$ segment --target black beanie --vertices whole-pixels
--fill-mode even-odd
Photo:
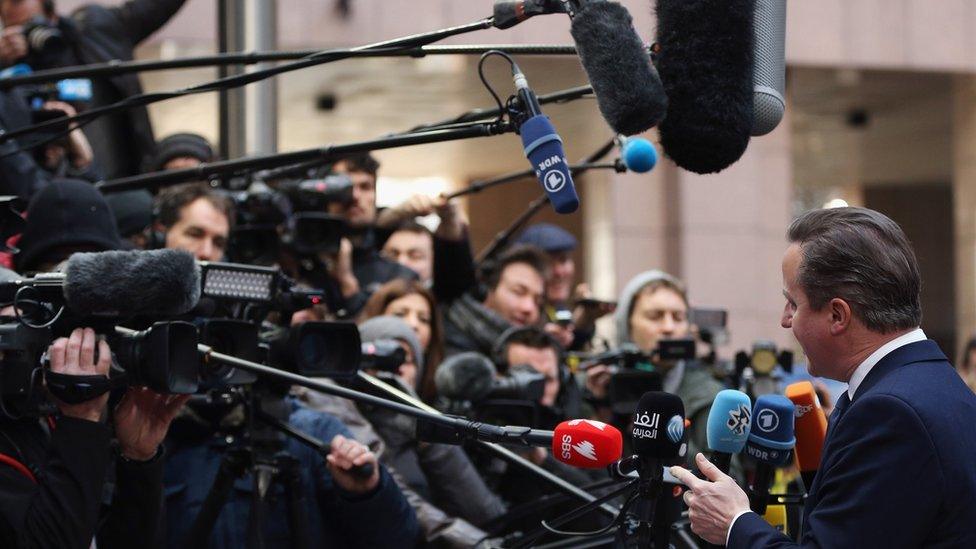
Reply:
[[[166,163],[175,158],[182,157],[190,157],[198,159],[204,163],[211,162],[216,158],[212,147],[208,140],[201,135],[189,133],[177,133],[169,136],[157,143],[151,171],[157,171],[162,170]]]
[[[55,250],[62,247],[90,246],[96,251],[118,250],[123,246],[117,229],[115,218],[104,197],[90,183],[71,179],[62,179],[53,181],[33,196],[28,206],[26,227],[17,245],[20,250],[13,258],[17,271],[24,272],[32,270],[38,262]]]

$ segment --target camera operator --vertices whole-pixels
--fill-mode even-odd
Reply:
[[[355,440],[347,427],[334,416],[305,406],[296,398],[283,396],[288,425],[330,445],[330,453],[325,456],[290,437],[284,441],[284,451],[298,461],[296,485],[307,516],[306,527],[308,539],[323,547],[412,547],[419,534],[416,516],[387,470],[378,464],[375,454],[366,446]],[[241,424],[244,419],[224,416],[211,419],[213,425],[202,425],[209,416],[183,417],[166,444],[171,448],[165,470],[167,533],[169,547],[182,547],[212,487],[224,454],[241,434],[230,423]],[[257,489],[252,473],[236,481],[215,521],[207,546],[218,548],[240,548],[248,545],[250,505]],[[264,528],[255,529],[269,547],[289,546],[292,534],[284,488],[278,483],[266,503]],[[351,468],[371,464],[374,472],[367,479],[356,475]]]
[[[412,418],[383,409],[360,405],[362,411],[386,445],[384,457],[392,467],[406,482],[410,489],[448,514],[459,518],[478,527],[482,527],[505,512],[505,506],[497,496],[488,489],[463,450],[457,446],[421,442],[416,439],[416,421]],[[400,319],[392,316],[379,316],[366,321],[359,326],[363,343],[394,340],[399,343],[405,354],[405,359],[396,372],[376,371],[369,372],[382,378],[415,396],[414,385],[422,378],[425,366],[420,344],[412,329]]]
[[[573,254],[578,247],[578,241],[573,235],[558,226],[546,223],[538,223],[528,227],[515,239],[516,244],[534,245],[546,253],[550,262],[549,276],[546,282],[546,301],[543,311],[548,323],[545,329],[567,350],[580,350],[587,346],[595,332],[595,322],[601,317],[614,311],[610,304],[585,302],[580,301],[592,296],[585,282],[573,287],[576,269]],[[561,318],[560,313],[572,314],[569,319]],[[571,301],[575,299],[579,302],[574,305]]]
[[[540,318],[540,309],[544,295],[548,261],[543,252],[532,246],[519,245],[511,248],[499,256],[485,275],[484,283],[487,287],[487,294],[484,300],[480,301],[468,292],[450,304],[445,313],[445,347],[447,356],[467,351],[475,351],[490,357],[500,336],[509,328],[536,324]]]
[[[423,195],[414,195],[399,205],[379,211],[377,223],[380,230],[393,230],[382,246],[382,255],[409,268],[417,273],[421,282],[431,288],[438,300],[442,302],[451,302],[476,285],[476,277],[468,230],[467,220],[455,202]],[[416,218],[436,213],[440,219],[436,231],[432,232],[424,226],[416,222]]]
[[[691,333],[688,317],[689,308],[685,286],[680,280],[659,270],[652,270],[641,273],[629,281],[620,296],[615,317],[617,344],[633,343],[644,353],[650,354],[655,350],[660,340],[664,339],[688,337]],[[688,440],[688,456],[694,456],[697,452],[707,449],[706,431],[708,414],[715,396],[723,388],[706,369],[692,361],[658,362],[653,365],[663,375],[663,390],[679,396],[684,403],[685,415],[691,422]],[[598,399],[607,397],[607,385],[610,375],[607,366],[596,366],[587,370],[586,387]]]
[[[545,386],[542,398],[539,402],[541,408],[538,428],[551,429],[563,420],[580,417],[582,398],[581,390],[563,362],[563,349],[553,338],[538,327],[530,326],[511,329],[501,336],[496,347],[495,358],[500,370],[505,371],[513,367],[528,366],[545,377]]]
[[[0,0],[0,20],[4,27],[0,40],[0,63],[6,66],[24,62],[36,70],[121,60],[132,61],[135,47],[165,24],[182,6],[186,0],[131,0],[117,7],[94,5],[83,6],[67,17],[58,15],[55,0]],[[139,107],[114,115],[101,118],[86,126],[84,130],[107,177],[112,178],[138,174],[143,164],[154,152],[154,136],[146,107]],[[143,92],[137,75],[133,73],[109,78],[93,79],[91,108],[97,108]],[[35,51],[25,33],[39,28],[50,36],[40,51]]]
[[[416,273],[408,268],[384,258],[378,253],[375,226],[377,214],[376,199],[376,185],[379,162],[367,152],[345,158],[331,167],[334,173],[347,175],[353,182],[352,202],[348,203],[330,202],[327,206],[327,213],[341,217],[346,223],[349,237],[342,239],[340,250],[336,257],[325,258],[326,274],[333,284],[326,283],[315,274],[309,276],[311,284],[316,287],[338,286],[339,293],[345,302],[345,316],[354,316],[359,313],[371,293],[382,284],[396,278],[417,279]]]
[[[0,544],[4,547],[90,547],[94,536],[100,548],[129,547],[137,538],[150,547],[156,545],[161,534],[159,519],[162,502],[162,442],[171,421],[187,397],[161,395],[145,388],[130,388],[111,415],[112,429],[103,420],[109,398],[108,393],[71,405],[51,396],[61,415],[45,419],[3,419],[0,423],[0,453],[5,459],[0,460]],[[68,375],[108,375],[111,361],[111,349],[90,329],[74,329],[69,338],[57,339],[48,350],[51,371]],[[113,428],[117,445],[114,450],[111,443]],[[103,501],[108,503],[107,516],[103,516]],[[114,480],[109,474],[114,460]],[[106,493],[111,493],[109,501],[102,500]]]
[[[155,223],[154,247],[163,247],[173,249],[180,249],[190,252],[200,261],[219,261],[224,257],[234,215],[233,204],[229,198],[204,183],[192,183],[171,187],[163,191],[157,196],[155,209],[157,216]]]

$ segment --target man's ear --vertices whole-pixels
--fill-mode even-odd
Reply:
[[[847,331],[853,321],[853,314],[849,303],[842,299],[833,297],[827,305],[830,315],[830,331],[831,335],[839,335]]]

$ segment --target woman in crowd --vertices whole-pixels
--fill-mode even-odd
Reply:
[[[398,317],[412,329],[420,345],[422,362],[427,366],[412,386],[424,402],[433,403],[436,397],[436,387],[434,381],[434,374],[443,357],[443,332],[442,323],[434,295],[419,282],[412,280],[396,279],[381,286],[368,300],[361,315],[362,322],[381,315]]]
[[[479,528],[485,528],[488,523],[505,513],[505,505],[485,484],[463,450],[458,446],[422,442],[417,439],[415,422],[413,418],[385,409],[360,404],[359,408],[372,425],[388,449],[380,458],[398,473],[412,490],[450,515],[461,518]],[[396,372],[367,372],[379,375],[402,390],[412,394],[416,381],[425,377],[425,366],[420,343],[412,327],[399,318],[392,316],[377,316],[359,325],[361,338],[364,343],[391,340],[399,342],[407,357]]]

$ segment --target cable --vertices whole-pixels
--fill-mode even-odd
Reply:
[[[516,70],[517,66],[513,58],[506,53],[499,50],[491,50],[482,54],[479,60],[478,67],[478,74],[481,81],[494,100],[497,106],[498,114],[495,123],[501,123],[507,110],[503,105],[501,100],[487,79],[484,73],[484,65],[487,59],[493,56],[498,56],[507,60],[512,68],[514,74]]]
[[[0,156],[3,158],[49,144],[69,134],[72,130],[77,129],[106,114],[188,95],[232,89],[263,80],[280,74],[349,58],[361,51],[396,52],[426,45],[459,34],[491,28],[493,19],[487,18],[469,24],[390,40],[350,49],[330,49],[310,55],[298,61],[280,66],[223,78],[175,91],[150,93],[131,96],[115,103],[83,112],[73,116],[63,117],[9,131],[0,131],[0,144],[27,134],[68,124],[69,128],[39,142],[21,146]]]

